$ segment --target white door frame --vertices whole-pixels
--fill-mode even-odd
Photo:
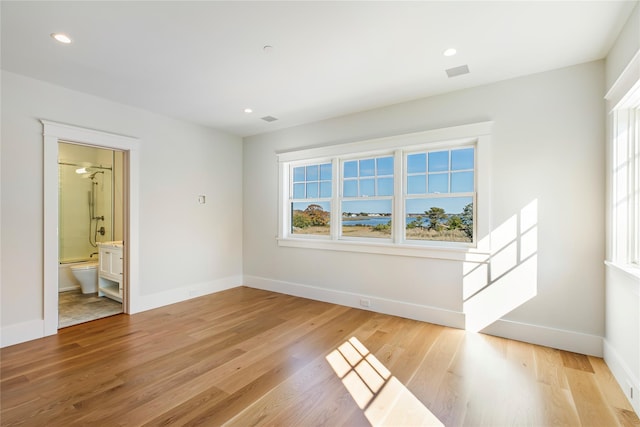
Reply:
[[[138,304],[139,288],[139,203],[139,139],[45,120],[40,120],[43,125],[44,149],[44,265],[44,308],[44,336],[56,334],[58,329],[58,269],[59,265],[58,250],[59,182],[58,173],[58,142],[67,142],[123,151],[125,155],[123,188],[125,192],[124,209],[124,240],[125,282],[123,300],[124,313],[134,313]]]

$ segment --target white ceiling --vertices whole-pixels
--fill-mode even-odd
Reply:
[[[393,1],[245,2],[183,1],[99,2],[1,1],[1,65],[3,69],[148,110],[216,128],[237,135],[246,136],[524,75],[604,58],[637,1],[535,1],[529,2]],[[444,69],[467,64],[471,74],[448,78]],[[71,45],[60,45],[49,36],[52,32],[65,32],[74,39]],[[456,57],[444,57],[441,52],[450,47],[458,48]],[[260,119],[268,114],[280,120],[268,123]],[[266,45],[274,46],[268,54],[262,47]],[[244,108],[253,108],[253,114],[243,113]]]

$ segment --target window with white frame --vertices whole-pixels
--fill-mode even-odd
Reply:
[[[488,157],[491,122],[477,124],[339,145],[279,153],[280,175],[280,210],[279,245],[284,246],[307,247],[366,252],[405,254],[415,256],[429,256],[429,249],[487,252],[488,248],[488,178],[489,174]],[[479,199],[483,201],[483,210],[477,209]]]
[[[614,134],[611,157],[611,225],[612,261],[618,264],[640,268],[640,95],[629,108],[621,108],[614,111]]]
[[[394,189],[394,159],[393,155],[380,156],[345,160],[339,159],[342,165],[342,191],[340,199],[341,237],[379,238],[391,239],[391,229]]]
[[[332,163],[315,163],[311,164],[291,165],[290,182],[290,234],[295,235],[330,235],[330,219],[332,188]]]
[[[429,240],[472,243],[474,234],[473,219],[473,202],[475,198],[475,146],[440,149],[406,154],[406,183],[405,210],[407,216],[405,236],[407,240]]]

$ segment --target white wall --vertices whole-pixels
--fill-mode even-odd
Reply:
[[[244,278],[247,285],[275,290],[357,306],[362,294],[372,299],[372,309],[460,327],[469,324],[477,314],[470,311],[475,307],[500,319],[487,329],[490,333],[601,356],[604,330],[604,139],[604,63],[599,61],[414,101],[288,129],[244,138]],[[493,251],[492,270],[500,273],[483,292],[464,302],[469,293],[467,272],[476,266],[453,261],[279,247],[276,242],[278,185],[276,151],[322,144],[334,144],[490,120],[495,122],[491,154],[491,218]],[[533,214],[535,225],[525,237],[518,228],[526,213]],[[533,254],[525,261],[519,257],[526,242],[535,244]]]
[[[621,387],[634,407],[636,412],[640,413],[640,363],[640,280],[633,276],[613,266],[606,266],[606,330],[604,348],[604,358]],[[632,399],[629,390],[632,385],[635,393]]]
[[[43,143],[41,118],[140,138],[140,260],[139,271],[141,307],[148,308],[177,301],[226,287],[240,285],[242,281],[242,142],[240,138],[89,95],[3,71],[2,75],[1,218],[1,248],[2,258],[0,292],[2,330],[5,336],[20,337],[21,327],[33,327],[43,320]],[[201,194],[207,195],[207,204],[199,205],[196,197]]]
[[[630,62],[635,54],[640,50],[640,2],[638,2],[621,31],[616,41],[609,51],[606,60],[606,88],[609,89],[615,82]]]

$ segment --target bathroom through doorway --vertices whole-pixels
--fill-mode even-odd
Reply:
[[[99,280],[100,266],[106,261],[100,257],[101,253],[110,256],[110,252],[105,252],[106,245],[123,245],[123,163],[124,155],[123,151],[64,142],[58,142],[59,192],[58,237],[59,241],[58,310],[58,329],[122,313],[122,275],[116,280]],[[113,282],[118,283],[118,290],[111,293]],[[118,256],[122,258],[121,247]]]
[[[95,258],[95,252],[101,252],[101,245],[108,245],[109,259],[111,263],[99,277],[98,297],[106,301],[102,294],[119,292],[121,310],[124,314],[135,312],[138,303],[139,227],[139,140],[135,138],[41,119],[43,125],[44,155],[44,254],[43,336],[56,334],[59,326],[60,278],[60,260],[74,252],[65,249],[62,258],[58,230],[60,226],[60,208],[61,199],[59,154],[61,143],[81,147],[104,150],[119,159],[112,165],[90,160],[79,160],[88,164],[88,168],[69,166],[84,184],[94,182],[96,187],[101,185],[98,181],[108,174],[109,169],[121,169],[121,184],[110,181],[111,191],[115,191],[116,185],[121,185],[121,205],[118,209],[120,215],[99,212],[100,201],[90,201],[92,187],[84,188],[83,202],[88,209],[91,202],[91,211],[82,213],[86,218],[80,221],[86,227],[81,238],[95,244],[98,248],[80,257]],[[101,241],[103,230],[105,238],[113,239]],[[89,216],[93,217],[91,225],[88,221]],[[104,190],[106,194],[107,186],[106,180]],[[95,187],[94,196],[99,191]]]

